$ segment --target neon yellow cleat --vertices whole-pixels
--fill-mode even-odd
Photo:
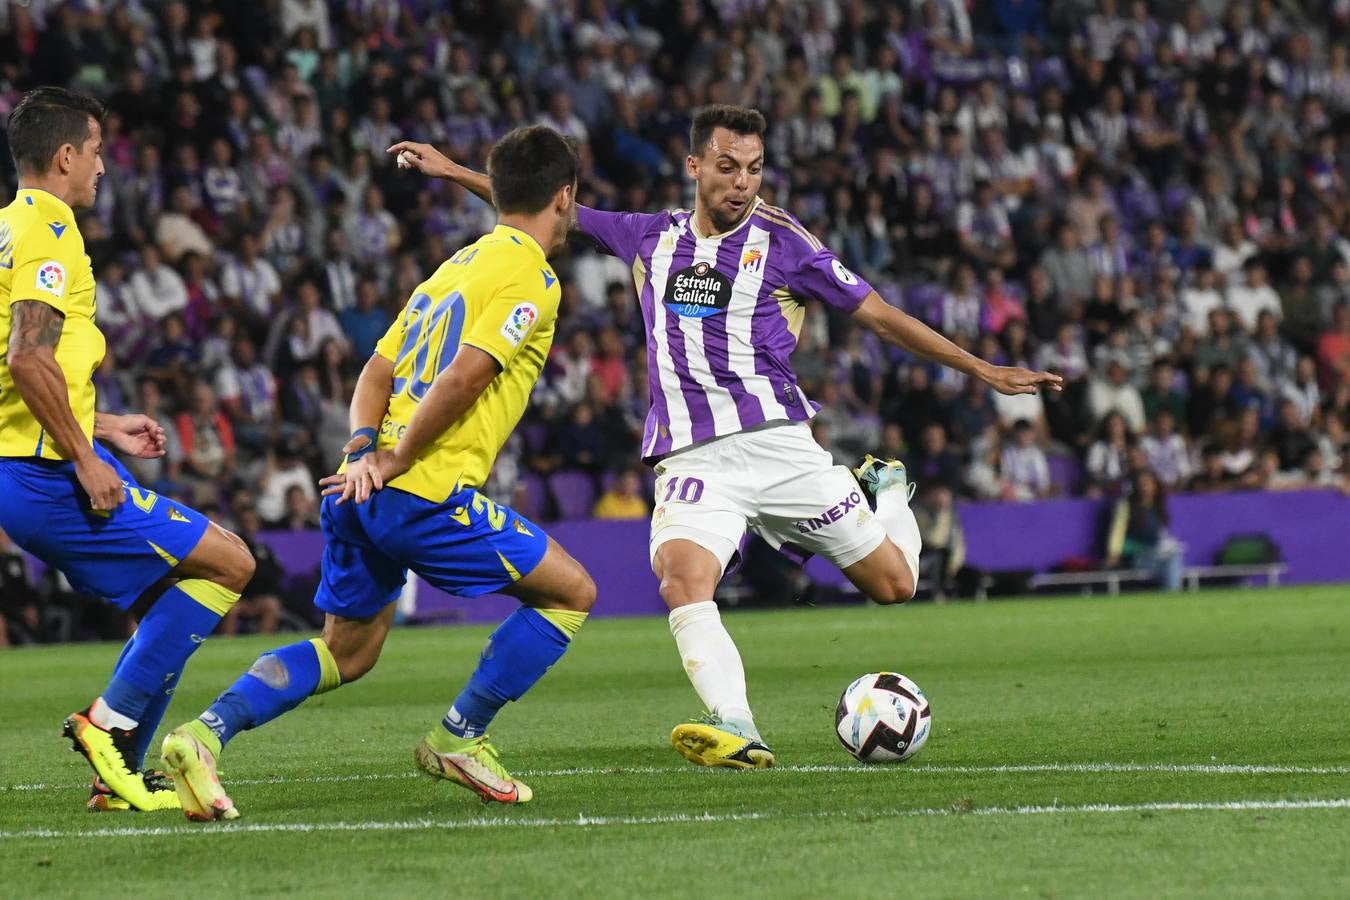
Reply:
[[[512,777],[499,761],[497,751],[487,740],[487,735],[472,739],[460,739],[438,728],[416,745],[414,755],[417,766],[430,775],[457,783],[478,795],[483,803],[492,802],[519,804],[530,802],[533,795],[532,789],[523,782]]]
[[[153,810],[161,807],[142,777],[142,773],[135,764],[137,756],[135,731],[115,728],[106,730],[96,725],[89,717],[89,709],[69,715],[63,724],[62,735],[71,740],[74,750],[83,754],[93,768],[98,779],[116,796],[127,803],[128,807],[140,810]]]
[[[170,732],[163,742],[162,751],[164,765],[171,776],[184,813],[188,819],[194,821],[231,820],[239,818],[239,813],[221,785],[216,770],[216,756],[219,751],[219,744],[201,722],[194,720]]]
[[[740,734],[715,715],[708,715],[699,720],[682,724],[676,727],[671,734],[671,742],[674,748],[689,761],[705,766],[744,769],[773,767],[775,755],[759,737]]]
[[[182,809],[172,781],[165,773],[157,771],[142,771],[141,777],[155,802],[153,809],[158,810]],[[115,794],[100,777],[95,774],[86,808],[91,812],[114,812],[137,811],[129,802]]]

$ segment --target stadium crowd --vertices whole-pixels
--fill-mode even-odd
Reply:
[[[891,301],[984,358],[1062,372],[1067,390],[1041,397],[996,397],[976,382],[889,350],[826,308],[809,310],[795,361],[805,392],[823,405],[814,433],[842,464],[870,451],[904,457],[917,480],[977,499],[1027,500],[1064,492],[1111,496],[1146,469],[1169,491],[1345,485],[1350,405],[1350,2],[961,0],[633,0],[271,0],[250,4],[137,0],[34,0],[0,6],[0,115],[37,83],[65,83],[106,100],[105,176],[96,207],[79,219],[98,278],[98,316],[110,348],[96,381],[105,411],[143,410],[172,425],[165,459],[129,461],[140,480],[240,527],[312,528],[317,521],[316,480],[339,459],[354,376],[415,285],[456,249],[492,227],[492,210],[460,188],[397,170],[384,148],[400,138],[429,142],[480,168],[494,139],[520,124],[544,122],[576,140],[584,163],[581,202],[605,208],[652,209],[693,204],[684,168],[691,111],[708,102],[756,105],[769,117],[763,197],[788,209]],[[549,473],[584,471],[603,489],[598,515],[645,516],[645,493],[634,466],[647,402],[644,337],[628,268],[579,241],[559,264],[564,290],[558,338],[527,418],[502,455],[488,492],[534,510]],[[0,189],[15,187],[7,151]]]

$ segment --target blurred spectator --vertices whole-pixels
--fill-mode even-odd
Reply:
[[[1229,286],[1226,298],[1227,305],[1235,314],[1239,327],[1247,331],[1255,331],[1258,315],[1264,310],[1268,310],[1278,318],[1281,314],[1280,296],[1267,284],[1265,267],[1259,260],[1250,259],[1243,266],[1243,281],[1239,284]]]
[[[1098,494],[1115,495],[1128,472],[1128,451],[1134,443],[1134,435],[1122,413],[1111,411],[1101,420],[1096,438],[1088,449],[1085,468],[1091,491]]]
[[[176,425],[183,456],[181,479],[191,487],[199,505],[214,502],[224,484],[232,477],[236,461],[236,449],[232,427],[228,418],[218,405],[215,393],[209,384],[198,380],[192,390],[192,406],[178,415]]]
[[[1099,422],[1112,412],[1119,414],[1129,430],[1138,433],[1144,429],[1146,420],[1142,397],[1137,388],[1127,380],[1127,373],[1121,362],[1113,359],[1106,364],[1103,376],[1094,376],[1091,380],[1087,399],[1088,407]]]
[[[599,519],[645,519],[649,514],[648,504],[643,495],[643,484],[639,470],[629,468],[622,471],[615,479],[613,483],[600,497],[594,505],[593,516]]]
[[[0,529],[0,648],[36,643],[45,638],[41,610],[38,603],[37,587],[30,572],[27,555],[12,542],[4,531]]]
[[[1169,518],[1165,490],[1152,473],[1146,470],[1131,477],[1129,492],[1117,502],[1110,526],[1104,562],[1111,569],[1121,565],[1150,570],[1159,579],[1166,590],[1181,590],[1184,547],[1168,533]]]
[[[1011,490],[1012,499],[1026,501],[1048,496],[1052,488],[1047,460],[1044,452],[1036,443],[1036,430],[1032,423],[1024,419],[1013,425],[1011,441],[1002,449],[1000,464],[1002,475]]]
[[[239,600],[222,621],[220,631],[224,634],[239,634],[241,622],[249,622],[254,633],[269,634],[277,631],[282,609],[283,584],[284,570],[270,546],[258,537],[262,523],[257,509],[252,503],[235,505],[238,522],[237,533],[247,546],[255,562],[254,575],[241,593]]]

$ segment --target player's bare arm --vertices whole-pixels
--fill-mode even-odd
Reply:
[[[363,368],[354,391],[349,416],[352,437],[342,449],[348,460],[347,471],[329,476],[320,481],[324,494],[342,494],[338,502],[351,498],[360,483],[379,478],[379,473],[369,471],[379,430],[387,413],[392,390],[394,363],[377,353],[372,355]]]
[[[157,458],[164,455],[166,446],[166,434],[162,426],[149,417],[141,414],[117,415],[98,412],[95,416],[93,435],[95,439],[107,441],[122,452],[142,458]]]
[[[401,141],[386,149],[388,153],[395,154],[400,166],[412,168],[430,177],[454,181],[489,204],[493,203],[490,178],[485,174],[477,172],[455,162],[429,144]]]
[[[71,408],[65,376],[56,360],[55,351],[62,332],[65,317],[56,308],[42,301],[20,300],[11,306],[12,321],[7,360],[18,392],[35,418],[66,457],[74,462],[78,479],[90,498],[93,509],[103,511],[114,509],[125,500],[122,482],[115,469],[96,456]]]
[[[1010,395],[1035,393],[1041,387],[1062,391],[1063,377],[1048,372],[1031,370],[1019,367],[996,366],[965,351],[923,323],[887,303],[874,291],[866,296],[852,316],[883,340],[928,359],[980,379],[1001,393]]]

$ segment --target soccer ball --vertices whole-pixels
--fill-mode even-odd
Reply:
[[[844,748],[858,760],[866,762],[895,762],[907,759],[921,749],[929,735],[932,721],[929,704],[923,692],[913,681],[897,673],[882,672],[864,675],[850,684],[840,698],[836,711],[836,733]]]

